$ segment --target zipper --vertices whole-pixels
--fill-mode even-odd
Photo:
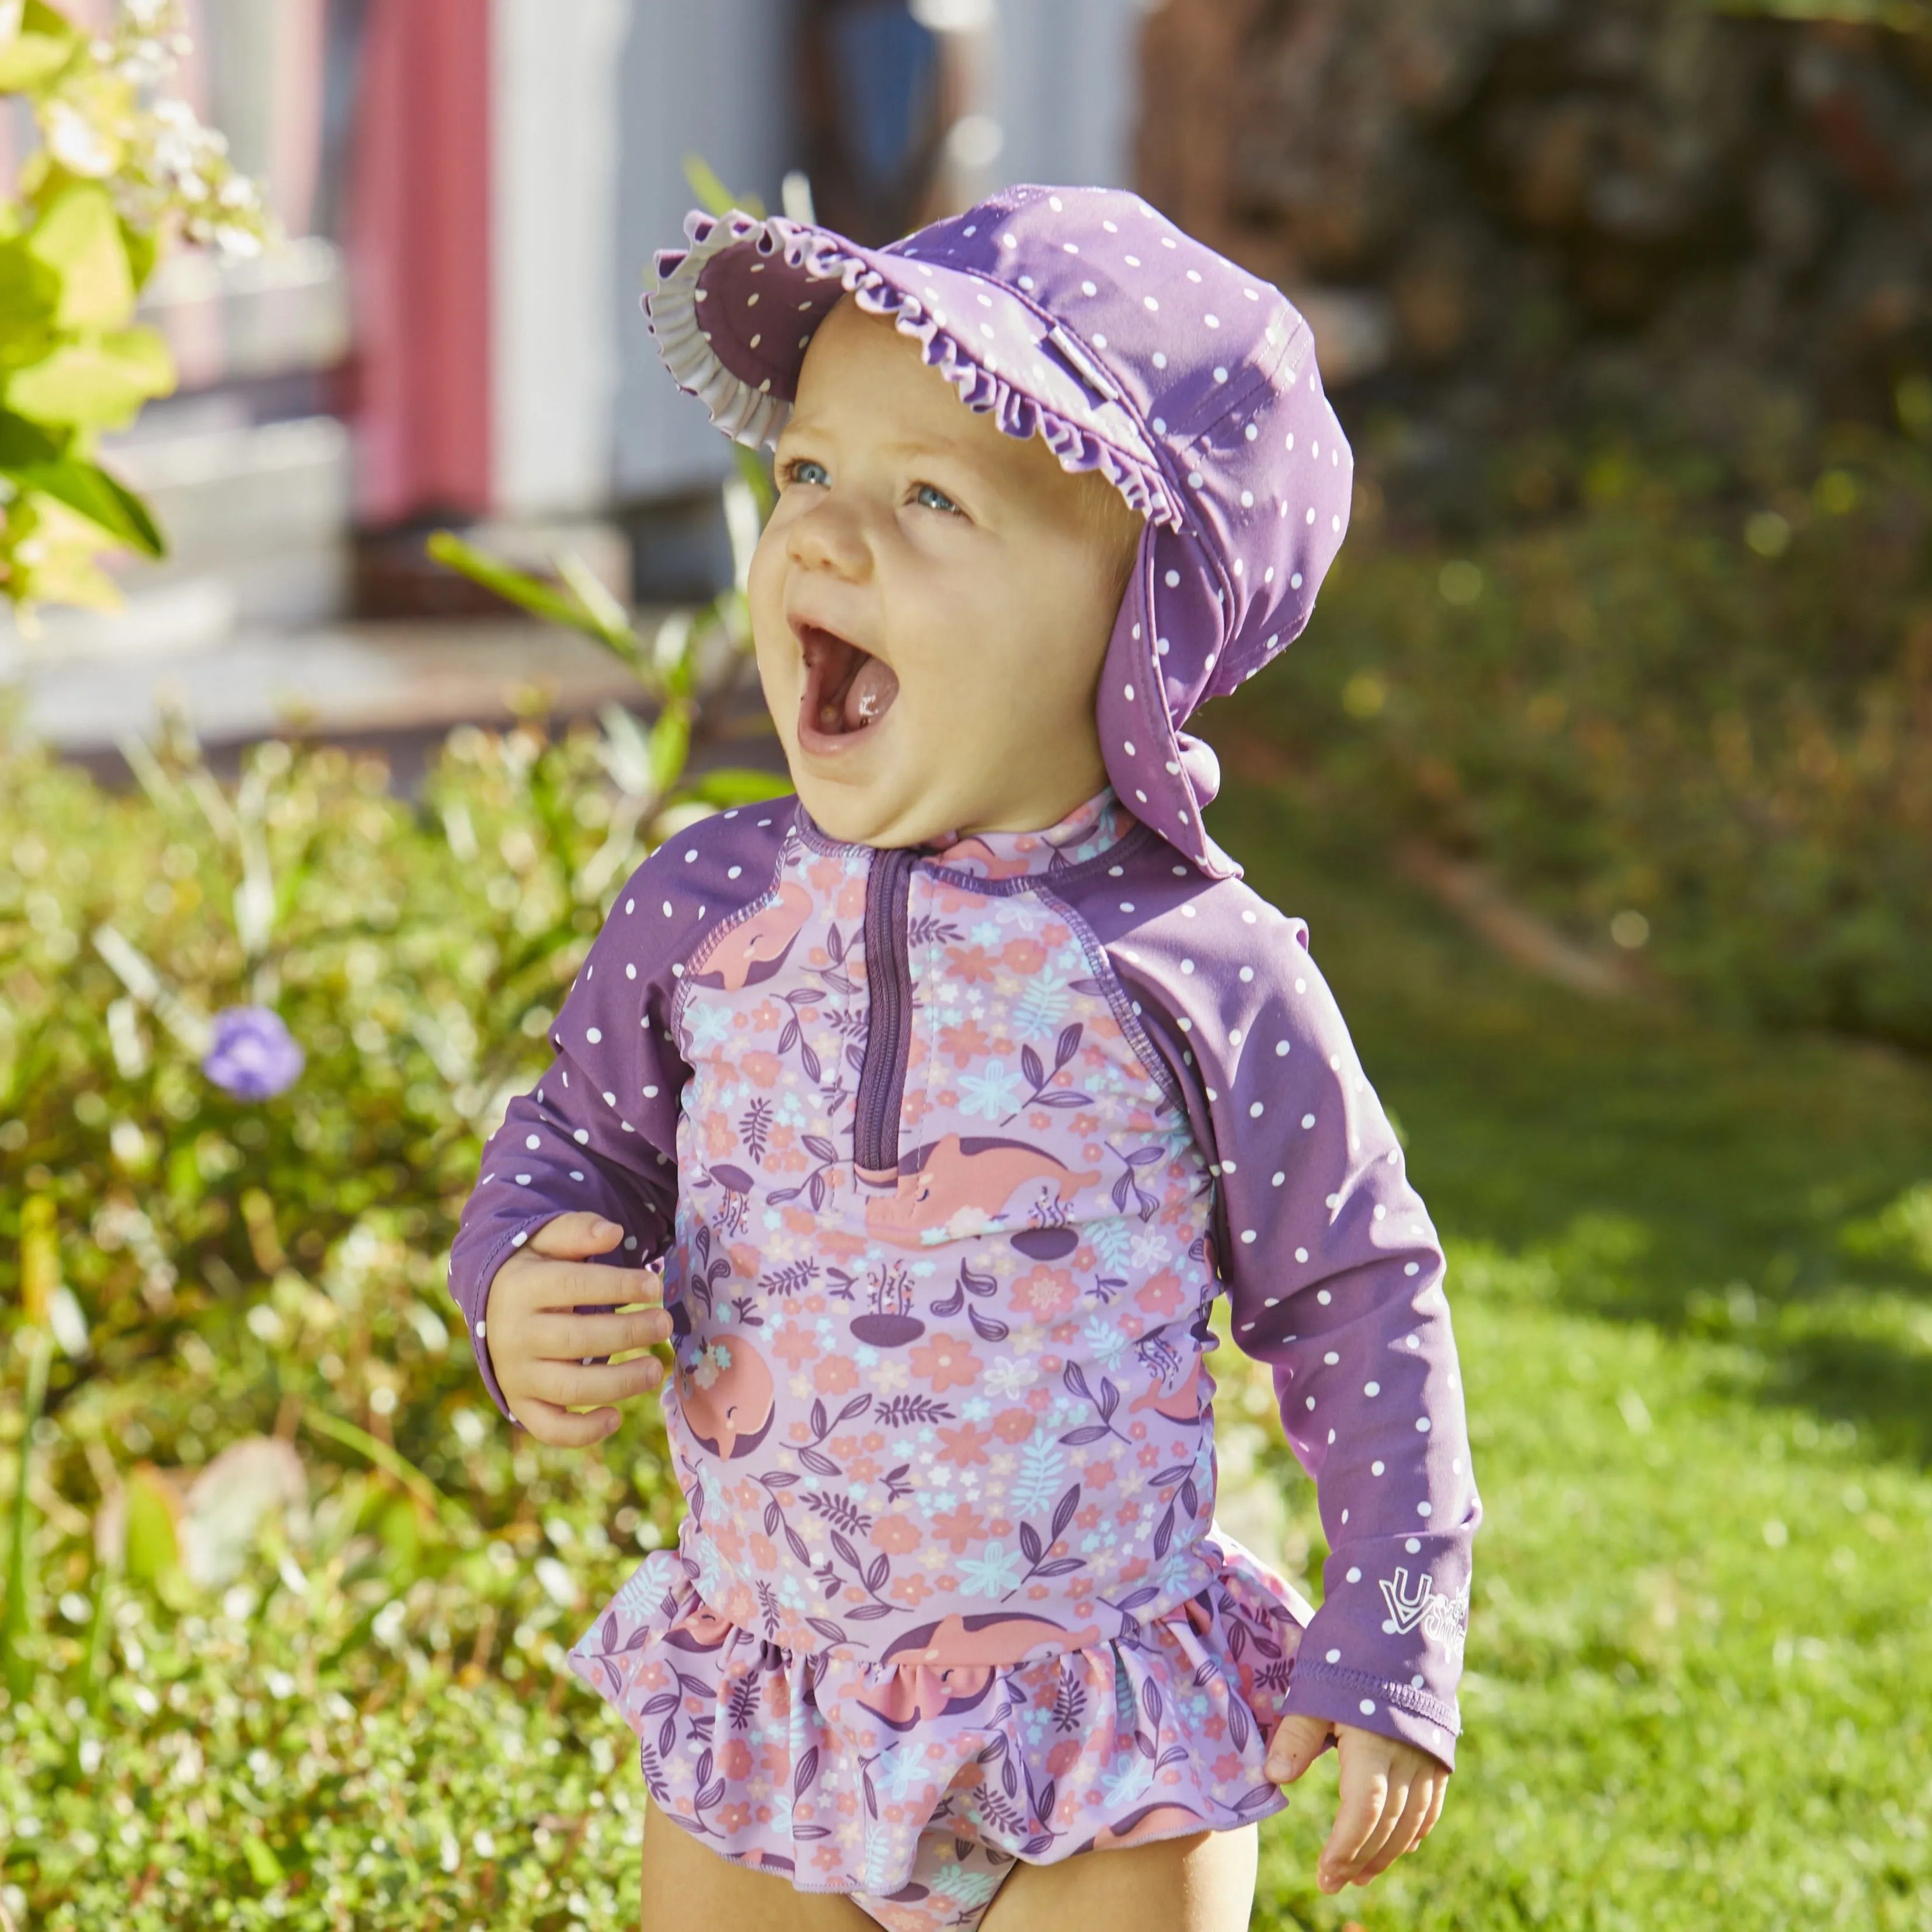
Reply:
[[[916,849],[885,848],[877,852],[868,872],[864,921],[864,949],[868,999],[868,1030],[854,1106],[854,1164],[863,1177],[887,1185],[898,1179],[900,1118],[910,1047],[913,1006],[908,932],[910,878],[919,857]]]

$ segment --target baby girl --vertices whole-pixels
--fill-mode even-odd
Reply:
[[[592,1444],[663,1371],[611,1355],[670,1339],[664,1426],[687,1508],[676,1548],[652,1552],[569,1653],[571,1664],[637,1731],[652,1816],[643,1851],[646,1927],[1087,1925],[1222,1931],[1248,1924],[1258,1821],[1332,1741],[1340,1744],[1340,1803],[1317,1874],[1325,1891],[1369,1881],[1433,1826],[1452,1766],[1472,1537],[1479,1518],[1438,1242],[1299,922],[1258,897],[1204,828],[1216,761],[1181,725],[1204,699],[1231,691],[1300,632],[1346,524],[1352,472],[1301,318],[1281,296],[1124,193],[1019,188],[880,251],[789,220],[692,218],[688,250],[661,256],[649,314],[670,372],[737,439],[775,443],[780,495],[750,573],[754,648],[797,794],[712,816],[663,845],[622,890],[554,1028],[554,1064],[491,1140],[453,1253],[452,1286],[499,1406],[545,1442]],[[1329,1550],[1318,1611],[1216,1525],[1210,1305],[1225,1291],[1236,1342],[1272,1367],[1288,1441],[1315,1479]]]

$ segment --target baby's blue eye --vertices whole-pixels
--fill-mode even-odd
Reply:
[[[821,485],[830,484],[829,472],[822,464],[812,459],[796,459],[788,465],[786,478],[788,482]]]
[[[934,487],[929,484],[921,484],[917,487],[914,500],[920,506],[950,513],[957,513],[958,506]]]

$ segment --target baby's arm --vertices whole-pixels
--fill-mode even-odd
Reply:
[[[1324,1600],[1300,1645],[1269,1768],[1286,1782],[1340,1737],[1343,1810],[1322,1861],[1324,1888],[1371,1876],[1431,1822],[1454,1758],[1472,1543],[1479,1516],[1439,1245],[1330,992],[1306,952],[1305,930],[1236,881],[1165,890],[1144,875],[1132,881],[1138,926],[1115,946],[1148,1024],[1177,1070],[1219,1168],[1216,1243],[1238,1346],[1272,1365],[1287,1438],[1315,1480],[1327,1542]]]
[[[484,1384],[504,1415],[516,1421],[496,1370],[512,1374],[505,1346],[575,1364],[648,1338],[617,1336],[615,1316],[569,1314],[571,1306],[620,1305],[656,1298],[636,1271],[662,1255],[672,1234],[676,1198],[676,1134],[680,1095],[688,1070],[670,1036],[670,1008],[683,966],[701,937],[740,896],[725,874],[737,828],[712,836],[709,822],[654,854],[620,892],[550,1031],[557,1056],[533,1090],[511,1102],[503,1125],[484,1148],[481,1179],[466,1206],[452,1256],[451,1287],[469,1328]],[[554,1221],[536,1252],[548,1256],[550,1279],[539,1282],[536,1264],[502,1272],[503,1293],[491,1298],[505,1262]],[[626,1271],[590,1304],[587,1292],[570,1300],[563,1270],[593,1288],[590,1268]],[[626,1369],[587,1370],[606,1379],[568,1398],[578,1402],[608,1400]],[[558,1323],[603,1322],[598,1334],[580,1327],[564,1337]],[[584,1442],[604,1431],[602,1418],[595,1430],[574,1432]],[[490,1327],[502,1327],[493,1361]]]

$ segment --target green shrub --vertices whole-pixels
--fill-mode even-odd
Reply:
[[[1352,532],[1306,639],[1229,709],[1237,741],[1303,790],[1340,843],[1379,856],[1406,837],[1490,862],[1520,898],[1587,942],[1642,947],[1658,973],[1713,1006],[1774,1023],[1825,1027],[1932,1047],[1932,448],[1846,430],[1816,479],[1751,506],[1708,494],[1697,473],[1614,452],[1580,465],[1583,507],[1554,520],[1504,522],[1459,549],[1384,527],[1370,461]]]

